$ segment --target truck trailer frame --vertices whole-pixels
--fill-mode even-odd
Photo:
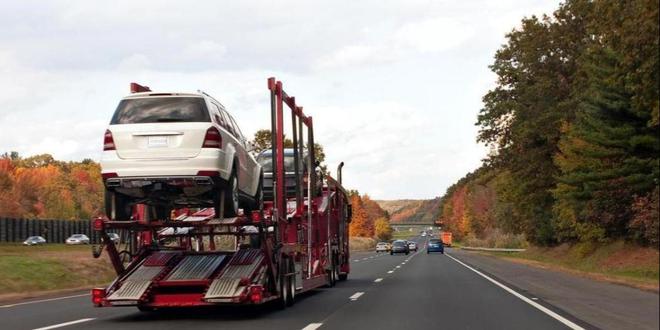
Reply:
[[[97,307],[134,306],[143,311],[162,308],[225,305],[258,305],[273,301],[282,308],[293,304],[297,294],[325,286],[332,287],[338,280],[346,280],[350,271],[348,229],[351,216],[350,198],[341,184],[342,162],[337,169],[337,180],[316,170],[317,165],[314,155],[313,121],[283,88],[281,81],[269,77],[268,84],[271,101],[271,117],[273,177],[273,200],[264,201],[264,209],[230,218],[217,217],[213,208],[196,210],[179,209],[168,219],[157,219],[148,205],[134,204],[132,218],[113,221],[100,217],[93,221],[93,227],[100,235],[103,244],[95,248],[94,256],[98,258],[105,249],[118,277],[107,286],[92,289],[92,304]],[[285,190],[284,155],[284,122],[285,104],[291,114],[296,180],[295,197],[287,197]],[[125,244],[117,245],[110,238],[107,232],[120,232]],[[304,154],[307,158],[307,170],[303,171],[300,161]],[[131,83],[131,90],[140,89],[140,84]]]

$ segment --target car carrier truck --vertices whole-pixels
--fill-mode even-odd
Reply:
[[[93,251],[96,258],[106,251],[118,277],[107,286],[92,289],[92,304],[98,307],[133,306],[143,311],[172,307],[185,307],[223,305],[258,305],[270,302],[283,308],[293,304],[297,294],[325,286],[333,286],[338,280],[346,280],[350,271],[348,229],[351,216],[351,207],[346,190],[342,186],[341,171],[343,163],[337,168],[337,179],[315,172],[313,119],[305,114],[294,98],[285,92],[280,81],[269,77],[271,129],[272,133],[273,197],[263,201],[263,209],[231,217],[223,217],[222,204],[219,213],[216,208],[188,209],[175,209],[167,218],[158,218],[149,205],[139,204],[133,205],[130,217],[123,219],[96,218],[92,226],[100,235],[103,243]],[[295,194],[285,193],[284,150],[284,116],[286,112],[291,118],[290,136],[293,136],[296,180]],[[120,232],[123,240],[122,244],[115,244],[109,236],[108,232]]]

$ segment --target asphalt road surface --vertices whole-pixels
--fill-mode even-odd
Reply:
[[[370,253],[353,253],[352,270],[348,281],[338,283],[334,288],[320,289],[298,296],[294,306],[281,311],[270,308],[229,308],[169,310],[143,313],[132,307],[92,308],[89,295],[85,294],[0,305],[0,329],[204,329],[208,328],[243,329],[370,329],[374,330],[397,329],[588,329],[596,327],[534,295],[517,288],[469,263],[458,251],[446,250],[446,254],[428,254],[423,249],[408,256]]]

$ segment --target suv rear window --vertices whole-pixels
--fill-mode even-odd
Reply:
[[[112,119],[110,124],[127,124],[148,123],[171,122],[210,122],[209,114],[204,99],[200,97],[150,97],[146,98],[125,99],[120,102]]]

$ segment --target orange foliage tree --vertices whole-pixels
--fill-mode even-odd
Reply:
[[[46,154],[34,156],[23,159],[12,152],[12,156],[5,155],[0,158],[0,216],[20,218],[59,219],[86,219],[101,214],[103,191],[99,164],[87,159],[81,162],[63,162],[55,161],[52,156]]]

